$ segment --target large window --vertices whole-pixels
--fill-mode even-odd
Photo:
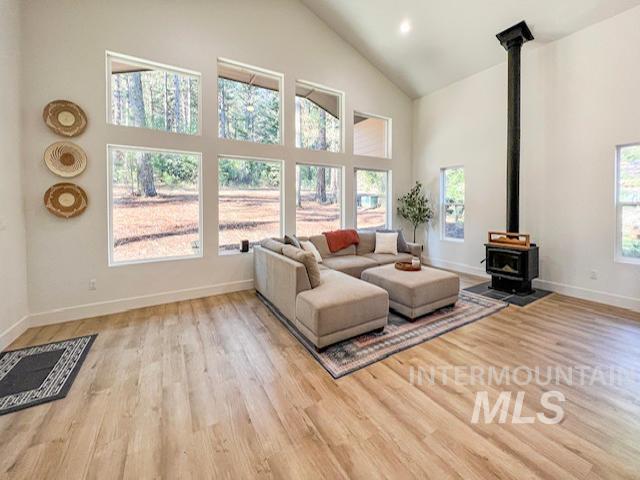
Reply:
[[[107,56],[109,97],[108,120],[111,124],[134,127],[140,127],[184,134],[198,134],[200,122],[200,74],[108,52]]]
[[[640,264],[640,144],[635,145],[623,146],[617,148],[617,161],[616,176],[617,186],[616,190],[617,224],[617,260]]]
[[[342,169],[337,167],[306,165],[299,164],[296,168],[296,233],[300,236],[309,236],[341,228],[341,213]]]
[[[356,226],[360,229],[370,229],[385,228],[390,226],[388,211],[389,193],[389,172],[383,171],[360,169],[356,169]]]
[[[109,258],[110,265],[201,256],[200,154],[116,146],[109,146],[108,151],[110,165],[109,174],[109,231],[110,245]]]
[[[464,222],[465,200],[465,181],[464,168],[460,167],[454,167],[441,169],[441,211],[442,237],[446,239],[460,240],[464,240]]]
[[[220,157],[218,163],[219,205],[219,253],[233,253],[239,251],[241,240],[248,240],[251,246],[260,242],[263,238],[282,235],[282,219],[281,199],[282,173],[281,162],[255,159]]]
[[[343,98],[343,94],[329,89],[305,82],[297,81],[296,86],[295,117],[296,135],[296,147],[301,148],[334,152],[342,152]]]
[[[225,60],[218,60],[218,122],[219,138],[241,140],[265,144],[274,144],[281,143],[281,107],[282,75],[253,67],[246,66]]]
[[[354,139],[353,147],[355,155],[361,155],[387,158],[391,158],[391,143],[390,139],[391,135],[390,120],[382,117],[354,112],[354,125],[353,129]]]

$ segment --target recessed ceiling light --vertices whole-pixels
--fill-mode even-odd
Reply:
[[[411,25],[409,21],[410,20],[404,20],[400,25],[400,32],[401,34],[406,35],[411,31]]]

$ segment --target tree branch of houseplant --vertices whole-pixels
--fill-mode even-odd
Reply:
[[[400,217],[410,222],[413,227],[413,241],[415,244],[416,238],[416,233],[417,227],[430,221],[434,215],[434,209],[431,201],[427,195],[423,192],[423,185],[417,180],[415,186],[408,192],[398,199],[398,203],[397,212]]]

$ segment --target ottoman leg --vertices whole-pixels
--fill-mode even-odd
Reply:
[[[372,333],[382,333],[384,331],[385,327],[383,326],[384,327],[380,327],[374,330],[372,330]]]

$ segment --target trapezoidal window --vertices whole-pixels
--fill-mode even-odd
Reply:
[[[107,52],[108,84],[109,93],[108,122],[115,125],[138,127],[183,134],[195,135],[200,133],[200,97],[201,79],[200,74],[123,55]]]
[[[386,158],[391,158],[391,143],[390,139],[391,129],[391,123],[390,119],[377,116],[354,112],[353,141],[354,154],[359,155]]]
[[[342,93],[310,83],[299,81],[296,82],[295,113],[296,147],[300,148],[333,152],[339,152],[343,150],[342,144],[344,97]]]
[[[264,144],[281,144],[282,132],[281,98],[283,75],[254,67],[248,66],[225,60],[218,60],[218,130],[219,138],[254,142]]]

